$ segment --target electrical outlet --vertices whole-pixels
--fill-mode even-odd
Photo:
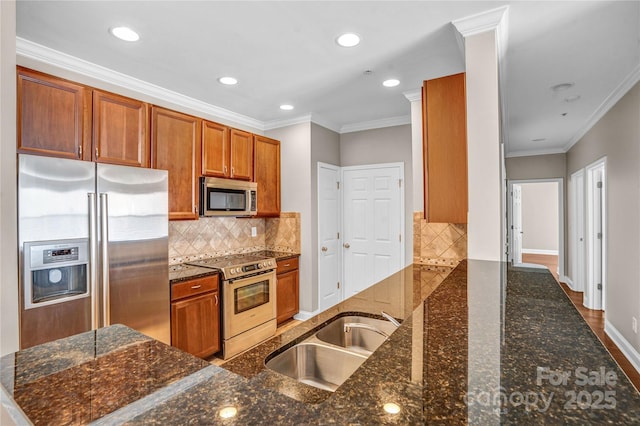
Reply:
[[[257,235],[257,227],[251,227],[251,235],[252,237],[256,237]]]
[[[637,334],[638,330],[637,329],[637,319],[634,317],[632,317],[632,326],[633,332]]]

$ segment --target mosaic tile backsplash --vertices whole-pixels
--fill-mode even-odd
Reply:
[[[414,212],[414,218],[413,222],[414,228],[414,263],[419,264],[439,266],[439,265],[450,266],[456,266],[459,262],[467,257],[467,229],[466,224],[432,223],[425,221],[423,211]]]
[[[169,221],[169,264],[173,265],[196,259],[213,257],[264,250],[272,250],[295,253],[300,253],[300,213],[282,213],[279,218],[263,218],[253,219],[226,217],[201,218],[193,221]],[[251,233],[252,226],[256,228],[256,236],[252,238]]]

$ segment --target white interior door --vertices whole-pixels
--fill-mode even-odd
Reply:
[[[587,264],[587,279],[583,302],[585,307],[596,310],[604,310],[605,306],[604,302],[606,274],[605,252],[606,246],[604,242],[606,237],[605,230],[605,161],[601,160],[587,167],[587,243],[586,252]]]
[[[512,243],[513,263],[518,264],[522,263],[522,237],[523,233],[522,228],[522,192],[520,184],[513,184],[511,193],[512,195]]]
[[[343,239],[344,285],[345,297],[351,296],[399,270],[402,264],[403,228],[404,207],[403,203],[401,179],[404,174],[402,164],[349,167],[343,168],[343,182],[344,186],[343,203],[344,209],[343,213],[344,233]]]
[[[572,212],[571,216],[572,234],[571,238],[572,244],[572,279],[574,291],[584,291],[585,287],[585,227],[584,182],[584,171],[581,170],[571,175],[571,187],[572,193],[570,199],[572,203]]]
[[[341,278],[341,263],[340,228],[341,208],[339,184],[340,176],[340,168],[333,165],[318,163],[318,275],[319,297],[319,309],[322,311],[342,301]]]

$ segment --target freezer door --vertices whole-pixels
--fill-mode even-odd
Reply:
[[[170,303],[168,273],[168,175],[167,171],[103,164],[97,164],[97,192],[99,200],[98,223],[102,225],[99,233],[101,266],[100,281],[103,286],[101,305],[105,308],[102,317],[102,325],[123,324],[170,345]]]
[[[24,262],[24,243],[57,240],[86,240],[89,236],[89,195],[95,191],[95,164],[90,162],[21,154],[18,157],[18,226],[20,285],[20,345],[22,349],[86,331],[91,330],[91,298],[85,297],[30,309],[26,309],[25,297],[30,294],[25,287],[29,282]]]

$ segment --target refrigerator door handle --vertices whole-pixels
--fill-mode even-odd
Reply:
[[[98,273],[97,268],[98,246],[97,223],[97,216],[96,193],[88,193],[89,213],[89,255],[90,259],[89,264],[90,282],[89,280],[91,299],[91,326],[93,331],[99,328],[99,308],[98,285]]]
[[[103,291],[102,304],[103,326],[110,326],[110,304],[109,271],[108,235],[108,197],[107,193],[100,193],[100,201],[101,241],[101,255],[102,277],[102,293]]]

